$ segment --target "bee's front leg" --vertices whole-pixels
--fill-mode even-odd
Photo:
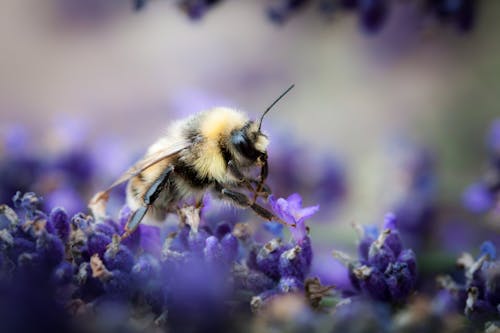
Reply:
[[[267,154],[263,154],[263,155],[259,157],[257,161],[261,166],[261,171],[258,184],[255,193],[254,192],[253,202],[256,202],[258,196],[263,194],[267,197],[271,192],[270,188],[265,184],[265,180],[267,179],[268,173],[268,167]]]
[[[256,213],[260,216],[269,221],[273,221],[278,222],[282,224],[295,227],[295,225],[291,225],[287,223],[277,216],[272,212],[258,204],[254,202],[244,194],[230,189],[224,188],[221,184],[216,184],[216,190],[220,192],[225,198],[229,199],[238,205],[243,207],[247,207],[252,209]]]
[[[271,193],[269,187],[262,182],[262,169],[261,172],[261,176],[259,180],[251,179],[246,178],[244,174],[238,169],[234,161],[230,160],[228,163],[228,169],[248,190],[254,194],[254,203],[258,196],[262,196],[267,197]],[[256,184],[256,188],[253,187],[252,184]],[[266,168],[266,177],[267,175],[267,166]]]
[[[227,165],[228,169],[234,177],[238,179],[238,181],[244,185],[247,189],[253,193],[255,193],[255,190],[252,185],[252,181],[246,178],[244,174],[240,171],[233,160],[229,160]]]

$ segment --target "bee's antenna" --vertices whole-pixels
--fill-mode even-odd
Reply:
[[[262,123],[262,121],[264,117],[272,108],[278,101],[282,98],[293,88],[294,88],[295,84],[292,84],[289,88],[284,91],[271,105],[265,110],[260,119],[258,129],[260,133],[260,131]]]

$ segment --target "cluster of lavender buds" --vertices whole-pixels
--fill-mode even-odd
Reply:
[[[277,0],[274,5],[269,8],[268,15],[273,22],[279,23],[283,23],[291,16],[311,3],[318,8],[319,13],[330,19],[340,11],[356,11],[358,16],[359,24],[363,31],[372,34],[380,32],[384,27],[390,16],[397,6],[406,6],[414,10],[419,12],[423,19],[426,17],[431,17],[437,19],[442,22],[450,22],[456,26],[459,31],[465,32],[473,29],[477,0],[463,0],[451,1],[445,0],[409,1],[402,3],[391,0],[320,0],[316,1],[306,0]]]
[[[312,249],[305,221],[318,210],[318,206],[302,208],[300,195],[295,194],[286,199],[270,198],[271,206],[281,219],[290,225],[293,236],[289,243],[276,238],[263,245],[254,240],[247,224],[222,222],[208,223],[194,206],[186,206],[179,211],[180,225],[162,228],[143,224],[127,238],[120,237],[131,212],[125,205],[117,220],[77,213],[71,219],[63,208],[54,208],[48,215],[39,209],[42,199],[30,192],[24,194],[17,192],[13,199],[15,208],[4,205],[0,206],[0,288],[5,297],[0,298],[0,328],[2,332],[13,331],[32,332],[42,321],[45,331],[67,331],[74,325],[82,325],[84,331],[117,329],[121,326],[149,329],[160,327],[175,331],[226,330],[237,324],[227,312],[249,314],[251,309],[258,310],[272,298],[286,293],[297,292],[305,295],[310,286],[316,286],[315,292],[308,294],[313,304],[321,298],[321,286],[317,280],[306,281],[312,259]],[[25,302],[31,306],[11,307]]]
[[[449,23],[453,25],[461,32],[470,31],[474,26],[477,8],[477,0],[416,0],[401,2],[389,0],[275,0],[267,8],[267,15],[273,23],[282,24],[309,6],[315,6],[319,14],[328,19],[334,18],[340,12],[356,11],[359,18],[359,24],[363,31],[372,34],[380,32],[386,24],[396,6],[407,6],[421,15],[423,20],[431,18],[442,23]],[[190,19],[200,19],[215,5],[221,2],[221,0],[180,0],[177,4]],[[133,0],[133,6],[135,10],[143,10],[148,0]]]
[[[256,310],[271,298],[282,293],[304,291],[305,281],[310,269],[313,257],[311,241],[309,237],[305,221],[319,210],[319,206],[314,206],[302,208],[302,198],[297,194],[293,194],[286,199],[280,198],[276,200],[272,195],[269,199],[272,209],[281,219],[291,226],[292,240],[286,244],[279,238],[275,238],[263,245],[252,244],[247,261],[248,277],[243,284],[249,286],[251,290],[255,291],[260,294],[252,299],[252,307]]]
[[[457,261],[458,266],[463,272],[462,276],[458,279],[454,279],[451,275],[446,275],[438,277],[438,282],[440,286],[449,292],[453,300],[455,309],[463,313],[472,323],[482,327],[486,325],[489,327],[496,327],[496,330],[500,329],[500,261],[496,260],[496,247],[492,242],[486,241],[481,245],[479,257],[475,258],[469,253],[462,254]]]
[[[190,19],[195,20],[201,19],[206,13],[209,10],[222,0],[180,0],[176,2],[178,6]],[[134,10],[138,11],[144,9],[147,4],[148,0],[133,0],[133,6]]]
[[[463,197],[463,201],[466,208],[473,213],[484,213],[493,210],[497,204],[498,206],[500,191],[500,119],[496,119],[492,124],[486,138],[486,146],[488,157],[488,164],[482,178],[469,186],[465,191]]]
[[[54,152],[48,152],[46,147],[31,137],[27,129],[21,126],[9,126],[0,135],[0,202],[5,203],[9,202],[13,194],[17,191],[27,192],[32,191],[42,194],[45,199],[41,203],[44,209],[49,210],[57,206],[63,206],[69,214],[74,214],[86,208],[86,202],[96,190],[99,183],[111,181],[123,166],[115,167],[116,163],[122,163],[129,158],[116,153],[117,149],[112,148],[110,144],[100,143],[95,150],[80,142],[83,138],[76,139],[61,135],[55,138],[58,141],[67,142],[69,146]],[[103,157],[112,153],[116,162],[103,161]],[[79,136],[81,131],[75,130]],[[108,167],[103,167],[104,163]]]
[[[360,234],[360,241],[358,247],[358,260],[351,259],[348,255],[338,251],[334,251],[334,256],[348,268],[354,294],[360,294],[374,300],[395,304],[404,304],[416,286],[417,272],[415,253],[410,249],[404,248],[396,225],[398,220],[394,214],[390,213],[385,216],[384,227],[380,233],[378,228],[373,226],[360,227],[356,226]]]

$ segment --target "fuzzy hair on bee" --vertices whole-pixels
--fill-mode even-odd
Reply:
[[[197,205],[201,205],[204,194],[210,192],[219,198],[241,207],[249,208],[266,220],[284,222],[256,201],[258,197],[266,197],[271,192],[265,183],[268,173],[267,156],[268,138],[261,130],[262,120],[269,110],[295,86],[293,84],[275,100],[265,111],[258,122],[250,119],[245,113],[231,108],[219,107],[207,110],[172,123],[165,134],[151,145],[144,156],[109,187],[105,191],[97,193],[91,201],[91,206],[100,201],[107,201],[110,191],[118,185],[128,181],[126,189],[127,204],[133,212],[126,225],[125,237],[135,230],[146,214],[160,220],[165,218],[165,214],[176,212],[181,202],[193,198]],[[252,177],[251,169],[260,168],[259,177]],[[251,193],[252,199],[244,192]]]

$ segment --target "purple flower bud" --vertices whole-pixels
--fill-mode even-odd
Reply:
[[[37,240],[36,243],[36,250],[37,252],[49,267],[53,267],[59,264],[64,258],[65,251],[63,242],[56,236],[45,232],[43,232]]]
[[[467,297],[465,309],[465,314],[470,320],[478,322],[486,322],[486,321],[498,318],[498,312],[495,306],[480,297],[480,292],[478,288],[474,286],[469,288],[467,293]]]
[[[285,276],[280,279],[278,287],[279,290],[284,293],[302,291],[304,288],[303,279],[298,278],[295,276]]]
[[[28,192],[23,194],[19,191],[17,191],[12,200],[16,208],[21,208],[25,210],[29,219],[33,219],[40,214],[44,215],[43,212],[39,211],[38,208],[42,202],[42,198],[37,196],[34,192]]]
[[[152,254],[158,256],[161,252],[161,245],[160,228],[155,226],[147,225],[142,225],[138,228],[140,228],[140,247],[144,252]]]
[[[188,250],[188,245],[189,227],[185,226],[176,232],[171,232],[173,233],[168,234],[164,244],[163,247],[176,252],[184,252]]]
[[[276,282],[262,272],[249,268],[243,265],[235,265],[233,270],[233,274],[235,281],[235,287],[239,289],[248,290],[254,293],[260,293],[266,290],[272,289],[276,286]]]
[[[388,212],[384,217],[384,222],[383,229],[389,229],[392,231],[397,231],[397,218],[395,214],[391,212]]]
[[[216,236],[208,236],[210,237],[206,238],[204,252],[205,259],[206,259],[208,263],[214,263],[219,264],[223,261],[223,256],[221,246]]]
[[[230,233],[228,233],[220,240],[220,244],[222,252],[222,254],[226,262],[229,263],[233,262],[237,258],[238,254],[239,243],[237,238]]]
[[[17,238],[13,238],[11,245],[7,249],[7,255],[13,262],[17,262],[18,257],[23,253],[31,253],[36,251],[36,245],[35,241],[20,237],[15,237]],[[0,235],[0,247],[4,238]]]
[[[1,205],[0,206],[0,229],[6,229],[15,227],[19,222],[19,219],[17,215],[13,209],[8,206],[4,204],[3,204]]]
[[[133,291],[134,285],[130,274],[126,273],[121,270],[117,269],[111,271],[111,276],[104,280],[103,283],[104,289],[107,295],[113,297],[128,297]]]
[[[283,252],[280,257],[279,264],[279,271],[281,276],[291,277],[295,277],[303,281],[305,277],[309,270],[309,267],[306,262],[306,259],[303,255],[301,247],[298,245],[288,250]]]
[[[280,256],[286,249],[279,239],[274,239],[264,245],[259,251],[256,258],[256,262],[258,269],[273,279],[278,280],[280,276],[279,268]]]
[[[120,270],[126,272],[130,272],[134,264],[134,257],[131,251],[126,247],[113,240],[112,244],[108,248],[105,252],[103,258],[104,263],[107,269],[111,271]]]
[[[77,272],[75,276],[76,283],[79,287],[74,294],[74,298],[79,298],[85,301],[91,301],[103,293],[103,287],[102,282],[98,279],[92,276],[92,271],[89,263],[84,261],[79,267]]]
[[[263,306],[264,306],[271,301],[271,300],[280,295],[280,291],[277,289],[271,289],[263,292],[257,296],[254,296],[251,300],[250,304],[253,312],[257,312],[261,310]]]
[[[487,255],[490,261],[491,260],[492,261],[496,259],[496,248],[494,244],[490,241],[486,241],[482,243],[481,248],[480,246],[481,255]]]
[[[358,255],[362,264],[366,264],[368,261],[369,251],[372,244],[375,240],[376,239],[371,237],[367,236],[361,239],[358,245]]]
[[[393,301],[400,302],[405,300],[409,295],[413,288],[415,284],[415,275],[411,273],[411,272],[406,263],[398,262],[394,264],[390,264],[385,273],[387,277],[386,281]]]
[[[387,237],[384,242],[384,246],[387,247],[392,250],[393,254],[397,257],[401,252],[403,250],[403,246],[402,241],[400,237],[399,232],[395,230],[391,230],[391,232]]]
[[[17,259],[17,264],[18,268],[23,274],[27,275],[31,275],[40,273],[40,269],[47,268],[43,264],[43,259],[41,255],[37,253],[26,253],[26,252],[19,255]]]
[[[368,293],[372,297],[377,300],[384,301],[390,300],[390,294],[385,278],[384,273],[376,268],[372,268],[364,270],[360,269],[360,273],[357,273],[357,277],[360,283],[361,289]]]
[[[111,238],[105,234],[100,232],[96,232],[88,236],[87,241],[87,249],[90,256],[97,254],[102,258],[107,250],[107,246],[111,243]]]
[[[107,237],[111,239],[115,233],[116,235],[117,233],[117,232],[111,224],[104,222],[99,222],[95,224],[94,223],[93,228],[94,232],[103,234],[107,236]]]
[[[203,253],[203,250],[205,246],[205,243],[206,239],[210,236],[206,230],[201,228],[197,231],[191,230],[188,237],[188,244],[189,248],[193,253],[197,253],[199,254]]]
[[[309,236],[305,237],[301,243],[302,244],[299,244],[302,250],[302,254],[300,254],[304,257],[306,266],[309,267],[311,266],[313,257],[313,253],[311,240]]]
[[[369,251],[372,244],[377,238],[379,235],[379,231],[377,226],[373,225],[366,225],[362,226],[354,224],[354,227],[358,232],[360,239],[360,241],[357,248],[359,257],[362,264],[366,264],[368,260]]]
[[[1,231],[0,229],[0,248],[1,250],[5,250],[12,247],[14,244],[14,238],[12,234],[6,229],[2,229]]]
[[[253,244],[248,251],[248,253],[245,261],[248,268],[256,270],[260,270],[259,266],[257,263],[257,258],[261,248],[257,244]]]
[[[377,268],[381,271],[385,271],[385,270],[389,263],[394,262],[395,258],[394,252],[388,246],[384,246],[386,238],[390,235],[390,231],[386,229],[386,231],[382,233],[376,241],[372,243],[369,250],[368,259],[369,264]]]
[[[71,231],[69,219],[68,215],[64,209],[64,208],[57,207],[51,210],[49,217],[48,222],[52,227],[54,229],[54,233],[65,243],[68,241],[70,232]]]
[[[73,280],[74,269],[73,265],[66,261],[63,261],[54,269],[52,278],[55,284],[58,285],[66,285],[72,282]]]
[[[161,270],[159,261],[156,258],[149,254],[142,254],[137,260],[132,269],[132,275],[136,281],[138,281],[141,283],[147,283],[156,277],[157,277]]]
[[[74,229],[79,229],[85,232],[87,232],[91,230],[91,226],[94,221],[93,220],[92,216],[88,215],[85,214],[80,212],[74,215],[71,220],[71,224]]]
[[[400,254],[397,260],[398,262],[405,263],[408,267],[411,273],[414,277],[417,273],[417,269],[416,258],[414,251],[410,249],[404,249]]]

